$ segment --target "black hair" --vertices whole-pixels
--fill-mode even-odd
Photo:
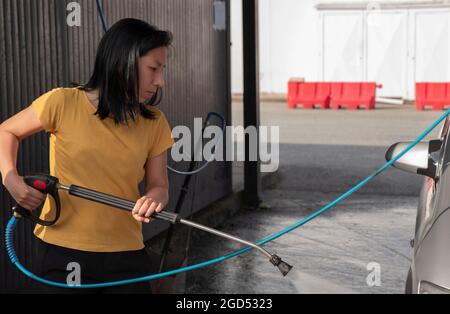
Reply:
[[[160,87],[152,98],[144,104],[139,102],[139,70],[138,65],[139,58],[147,54],[150,50],[161,47],[170,47],[173,38],[171,32],[159,30],[154,26],[138,19],[126,18],[115,23],[105,34],[101,40],[97,50],[93,73],[87,83],[77,88],[86,91],[98,89],[99,94],[98,107],[96,113],[102,120],[111,115],[117,124],[126,122],[129,116],[136,122],[136,114],[140,113],[145,119],[155,119],[154,111],[147,109],[146,105],[155,106],[161,101],[162,91]]]

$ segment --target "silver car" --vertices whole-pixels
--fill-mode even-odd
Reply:
[[[415,234],[414,239],[410,241],[414,251],[411,265],[406,282],[405,292],[417,294],[450,294],[450,143],[449,132],[450,118],[447,118],[440,132],[439,139],[420,143],[393,165],[402,170],[424,176],[424,182],[421,189],[416,221]],[[412,142],[403,142],[392,145],[386,153],[386,160],[391,160]]]

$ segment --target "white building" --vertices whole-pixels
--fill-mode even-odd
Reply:
[[[412,100],[415,94],[415,82],[450,82],[450,1],[344,1],[290,0],[259,0],[260,56],[260,89],[262,93],[286,94],[289,77],[302,77],[309,81],[374,81],[384,86],[377,94],[384,97],[396,97]],[[232,31],[232,93],[241,94],[243,89],[242,66],[242,0],[231,0]]]

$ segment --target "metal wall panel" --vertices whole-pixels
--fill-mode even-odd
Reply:
[[[103,33],[94,0],[78,0],[82,10],[81,27],[69,27],[66,23],[68,0],[0,0],[0,119],[3,121],[26,107],[38,96],[57,86],[70,86],[71,82],[83,83],[88,79],[93,66],[97,46]],[[164,111],[172,127],[182,124],[193,128],[193,117],[205,117],[209,111],[219,112],[230,122],[229,45],[229,32],[213,30],[213,0],[102,0],[108,26],[121,18],[130,17],[140,18],[162,29],[169,30],[174,34],[173,46],[170,50],[166,72],[166,85],[160,109]],[[198,176],[193,210],[198,210],[231,193],[231,171],[229,163],[215,162]],[[18,156],[18,169],[21,174],[36,172],[48,172],[48,137],[41,133],[30,137],[21,143]],[[0,291],[19,291],[31,284],[11,266],[7,259],[2,239],[0,246]],[[17,254],[24,265],[34,270],[31,260],[37,255],[31,224],[21,221],[16,234]],[[5,188],[0,186],[0,229],[2,233],[11,214],[10,209],[14,203]],[[171,187],[169,209],[174,207],[183,177],[170,175]],[[143,230],[147,239],[166,228],[165,224],[153,223]],[[188,196],[183,211],[186,215],[192,198],[192,190]],[[187,163],[175,164],[171,161],[171,166],[187,168]]]

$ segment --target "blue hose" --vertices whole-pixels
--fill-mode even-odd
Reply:
[[[7,251],[12,263],[24,274],[34,280],[48,285],[65,288],[102,288],[112,286],[123,285],[152,280],[169,276],[184,272],[190,271],[222,262],[231,258],[250,251],[252,247],[246,247],[242,249],[234,251],[228,254],[201,263],[157,274],[126,280],[93,284],[84,284],[73,286],[61,283],[46,280],[35,275],[30,272],[21,265],[15,253],[13,239],[13,233],[17,223],[17,219],[13,216],[8,223],[5,234],[5,239]],[[276,239],[296,229],[312,220],[332,208],[351,195],[360,189],[391,166],[421,141],[450,114],[450,108],[424,132],[405,149],[399,154],[365,179],[333,201],[319,210],[303,219],[279,232],[267,237],[255,244],[260,246]]]
[[[102,25],[103,29],[105,33],[108,31],[108,27],[106,22],[102,7],[99,0],[96,0],[96,2],[97,8]]]

